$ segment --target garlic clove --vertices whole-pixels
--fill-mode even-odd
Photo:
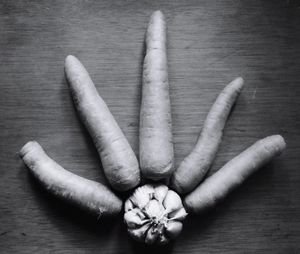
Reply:
[[[157,219],[161,218],[163,216],[164,210],[163,206],[155,199],[154,199],[150,201],[149,202],[144,209],[144,213],[146,214],[148,218]]]
[[[167,194],[169,189],[168,188],[166,185],[156,185],[158,186],[154,187],[155,193],[154,192],[154,196],[161,204],[165,198]]]
[[[183,225],[182,226],[182,222],[176,221],[169,221],[167,225],[165,231],[166,229],[166,233],[170,239],[174,239],[175,238],[181,233]]]
[[[185,218],[188,214],[183,206],[182,208],[181,208],[178,210],[176,210],[168,214],[168,218],[171,220],[176,220],[181,221],[185,219]]]
[[[137,215],[143,220],[148,218],[146,216],[145,213],[140,210],[139,209],[138,207],[137,210],[138,208]]]
[[[140,242],[144,242],[145,240],[145,236],[147,231],[150,226],[151,228],[150,222],[147,222],[147,223],[140,227],[134,228],[129,228],[128,231],[131,236],[135,239]]]
[[[179,209],[183,207],[183,205],[180,196],[175,192],[171,190],[169,190],[163,202],[163,204],[166,210],[165,213],[169,213]]]
[[[135,190],[135,191],[130,199],[134,206],[136,206],[140,208],[141,209],[143,209],[152,198],[154,194],[154,189],[151,185],[147,184]]]
[[[133,209],[134,207],[134,206],[131,200],[129,199],[127,199],[125,203],[124,208],[125,212],[126,212]]]
[[[135,228],[144,224],[148,222],[148,220],[146,219],[141,219],[136,210],[137,209],[134,209],[129,211],[124,214],[124,220],[128,227],[129,228]]]

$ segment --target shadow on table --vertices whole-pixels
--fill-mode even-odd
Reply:
[[[111,225],[117,219],[109,217],[101,218],[101,229],[99,229],[100,218],[97,217],[97,215],[91,214],[85,211],[71,203],[56,197],[52,194],[45,190],[45,189],[30,173],[27,169],[28,181],[40,206],[41,206],[41,210],[45,211],[51,221],[51,217],[63,217],[64,220],[69,221],[73,224],[76,223],[79,227],[83,228],[88,231],[100,234],[105,234],[110,233]]]

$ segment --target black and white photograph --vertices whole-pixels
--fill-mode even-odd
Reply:
[[[221,253],[228,254],[249,253],[300,254],[300,0],[156,0],[152,1],[144,0],[0,0],[0,253],[52,253],[67,254],[80,253],[135,254],[141,253],[172,254]]]

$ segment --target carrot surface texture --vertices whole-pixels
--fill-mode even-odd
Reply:
[[[60,198],[67,200],[89,212],[103,216],[108,216],[115,215],[121,212],[122,206],[122,202],[114,193],[101,183],[86,179],[70,172],[66,170],[49,157],[38,143],[34,141],[27,142],[20,151],[20,155],[24,162],[38,181],[51,193]]]
[[[175,171],[173,175],[172,184],[175,190],[181,194],[190,192],[192,190],[202,181],[214,160],[219,146],[221,142],[224,128],[232,107],[236,101],[243,87],[243,78],[237,78],[227,85],[220,94],[211,108],[207,116],[195,147],[192,151],[181,163]]]
[[[120,191],[126,191],[131,189],[138,185],[140,181],[140,173],[138,161],[129,143],[103,100],[98,93],[87,71],[77,58],[73,56],[68,56],[65,61],[65,71],[75,105],[84,124],[88,130],[92,138],[100,156],[104,171],[106,177],[113,188]]]
[[[174,171],[174,158],[172,134],[171,112],[170,103],[168,77],[167,57],[166,52],[166,28],[165,19],[161,11],[155,11],[150,18],[146,34],[146,54],[144,59],[142,97],[140,113],[139,149],[140,151],[140,164],[142,175],[146,178],[156,180],[168,179]]]
[[[219,170],[211,176],[209,177],[192,192],[184,198],[185,207],[189,212],[200,213],[214,206],[223,199],[233,190],[240,185],[252,174],[265,164],[281,153],[286,148],[286,144],[282,136],[278,135],[274,135],[265,138],[258,141],[227,163]]]

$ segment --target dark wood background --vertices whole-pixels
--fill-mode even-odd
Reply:
[[[208,253],[300,253],[300,105],[300,3],[296,1],[138,1],[131,0],[105,1],[10,1],[0,0],[0,224],[0,253],[9,253]],[[285,137],[288,147],[284,154],[259,171],[225,201],[207,215],[188,218],[182,234],[175,243],[163,248],[150,248],[135,243],[128,237],[121,217],[105,221],[100,221],[50,196],[34,181],[18,156],[19,149],[29,140],[37,140],[56,161],[72,172],[104,183],[100,161],[90,138],[78,119],[68,90],[63,71],[64,58],[69,54],[75,55],[85,64],[98,88],[135,151],[138,152],[138,119],[141,89],[141,64],[143,57],[143,38],[149,16],[155,9],[161,9],[167,17],[170,91],[172,103],[176,164],[191,150],[210,106],[223,87],[235,77],[242,76],[246,81],[244,89],[227,124],[222,145],[211,171],[215,171],[226,162],[259,138],[278,133]]]

